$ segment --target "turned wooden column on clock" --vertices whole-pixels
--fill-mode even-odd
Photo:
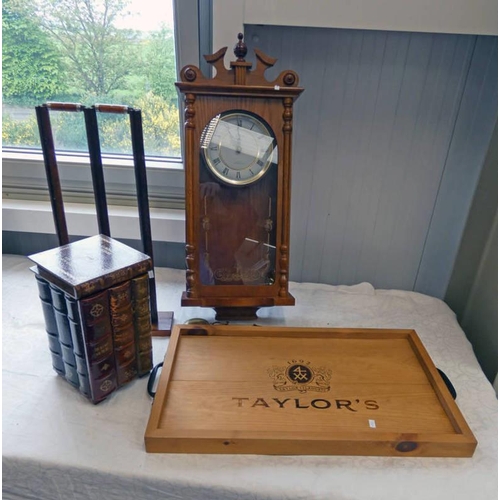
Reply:
[[[292,70],[282,71],[274,81],[267,81],[264,72],[277,61],[255,48],[256,66],[245,60],[247,49],[243,41],[243,35],[239,33],[234,52],[237,59],[231,62],[229,70],[224,65],[225,47],[204,59],[216,69],[214,78],[205,77],[196,66],[188,65],[180,71],[180,81],[176,85],[184,97],[185,106],[184,143],[186,186],[186,289],[182,297],[181,305],[215,308],[217,320],[236,319],[255,319],[257,310],[262,307],[294,305],[295,300],[288,290],[289,266],[291,169],[293,103],[303,90],[298,86],[298,75]]]

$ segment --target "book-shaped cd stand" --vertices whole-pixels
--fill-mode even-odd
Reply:
[[[149,280],[148,274],[152,268],[151,258],[105,235],[98,235],[29,256],[36,266],[31,268],[35,274],[43,310],[48,341],[54,370],[95,404],[102,401],[117,389],[139,376],[147,375],[152,367],[152,351]]]

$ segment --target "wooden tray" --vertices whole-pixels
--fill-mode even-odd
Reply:
[[[358,455],[471,457],[477,442],[414,330],[288,328],[282,327],[177,325],[170,340],[145,436],[145,444],[147,452],[303,455]]]

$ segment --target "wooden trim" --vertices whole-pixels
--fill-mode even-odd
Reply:
[[[250,96],[254,97],[283,99],[285,97],[296,99],[304,89],[299,87],[293,88],[258,87],[252,87],[240,85],[228,85],[215,87],[207,83],[199,84],[175,83],[181,92],[202,95],[214,95],[227,96],[228,94],[234,97],[246,97]]]
[[[168,393],[169,384],[175,361],[175,357],[177,352],[177,346],[181,332],[177,325],[173,329],[169,342],[170,349],[168,349],[165,357],[161,375],[157,388],[155,399],[158,398],[159,400],[158,404],[152,406],[151,415],[146,428],[146,435],[151,434],[155,434],[159,424],[164,406]]]
[[[269,307],[276,306],[295,305],[295,298],[289,293],[285,296],[281,297],[257,296],[251,297],[238,297],[238,307]],[[233,297],[215,297],[213,296],[209,297],[191,298],[184,291],[181,301],[181,305],[183,306],[218,307],[228,307],[235,306],[235,301]]]
[[[188,296],[193,297],[197,297],[198,293],[197,289],[198,285],[197,271],[198,267],[198,252],[194,242],[196,241],[195,228],[193,221],[188,220],[188,217],[195,212],[194,207],[195,200],[198,199],[196,185],[197,187],[196,176],[195,172],[188,172],[188,169],[192,169],[195,164],[195,124],[194,120],[196,114],[194,105],[196,98],[192,93],[185,94],[185,159],[186,195],[186,234],[186,288]]]
[[[410,344],[420,362],[423,369],[441,404],[456,432],[470,438],[475,439],[467,423],[459,411],[450,393],[419,338],[414,330],[410,336]]]

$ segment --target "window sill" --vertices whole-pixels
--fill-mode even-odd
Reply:
[[[42,154],[35,150],[4,149],[2,162],[3,170],[2,177],[3,197],[10,199],[42,201],[49,201],[45,171]],[[185,204],[184,191],[184,172],[182,162],[176,159],[153,158],[146,158],[149,200],[151,208],[184,209]],[[71,153],[57,155],[58,167],[65,202],[94,204],[88,154]],[[103,164],[106,183],[106,197],[109,205],[132,206],[136,204],[135,180],[132,157],[124,155],[103,155]]]
[[[43,163],[43,156],[40,150],[25,148],[4,147],[2,150],[2,156],[4,160],[22,162],[32,162]],[[146,166],[148,169],[155,168],[167,169],[175,171],[182,171],[183,167],[181,159],[174,158],[152,157],[146,157]],[[62,153],[57,153],[57,163],[62,165],[67,164],[84,165],[88,166],[89,162],[89,157],[88,153],[82,152],[66,152]],[[133,167],[133,161],[132,156],[123,154],[102,154],[103,167]]]
[[[2,210],[2,230],[9,231],[36,233],[55,234],[53,218],[50,203],[42,201],[4,199]],[[154,241],[185,243],[185,214],[183,210],[150,208],[150,212],[152,236]],[[136,207],[110,205],[108,209],[112,236],[121,239],[140,239],[139,219]],[[98,233],[97,222],[94,208],[91,204],[65,203],[65,211],[70,235],[91,236]]]

